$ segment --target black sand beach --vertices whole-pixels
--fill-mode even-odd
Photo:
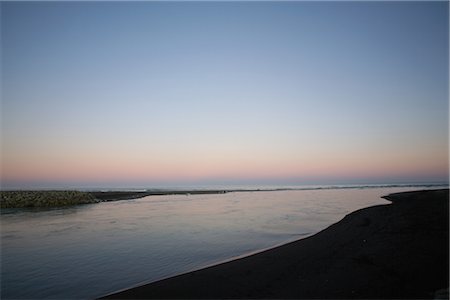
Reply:
[[[394,194],[384,197],[393,204],[370,207],[349,214],[344,219],[313,236],[253,255],[211,267],[184,274],[107,296],[105,299],[193,298],[240,298],[355,299],[373,298],[382,299],[419,299],[448,298],[449,272],[449,190],[442,190],[411,192]],[[125,269],[123,276],[127,276]]]

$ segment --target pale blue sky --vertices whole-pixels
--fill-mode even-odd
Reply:
[[[90,184],[109,185],[220,182],[276,182],[384,181],[425,181],[448,180],[448,2],[168,2],[65,2],[2,2],[2,160],[4,185],[66,185],[75,182],[81,186]]]

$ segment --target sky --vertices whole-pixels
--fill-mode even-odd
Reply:
[[[106,187],[229,184],[317,184],[431,182],[448,181],[448,157],[449,3],[445,2],[290,2],[1,2],[1,178],[2,188]]]

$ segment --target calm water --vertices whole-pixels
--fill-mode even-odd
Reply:
[[[1,218],[1,298],[65,298],[90,299],[145,282],[156,280],[297,239],[313,234],[336,222],[352,211],[369,206],[389,203],[379,197],[390,193],[425,188],[396,187],[392,188],[337,189],[263,192],[246,192],[211,195],[195,195],[155,196],[132,200],[109,202],[58,209],[34,211],[14,210],[3,210]]]

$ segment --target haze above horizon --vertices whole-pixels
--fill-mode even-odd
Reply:
[[[448,182],[448,83],[449,3],[443,2],[1,2],[2,105],[1,110],[1,188],[55,187],[191,185],[214,184],[303,184],[429,182]]]

